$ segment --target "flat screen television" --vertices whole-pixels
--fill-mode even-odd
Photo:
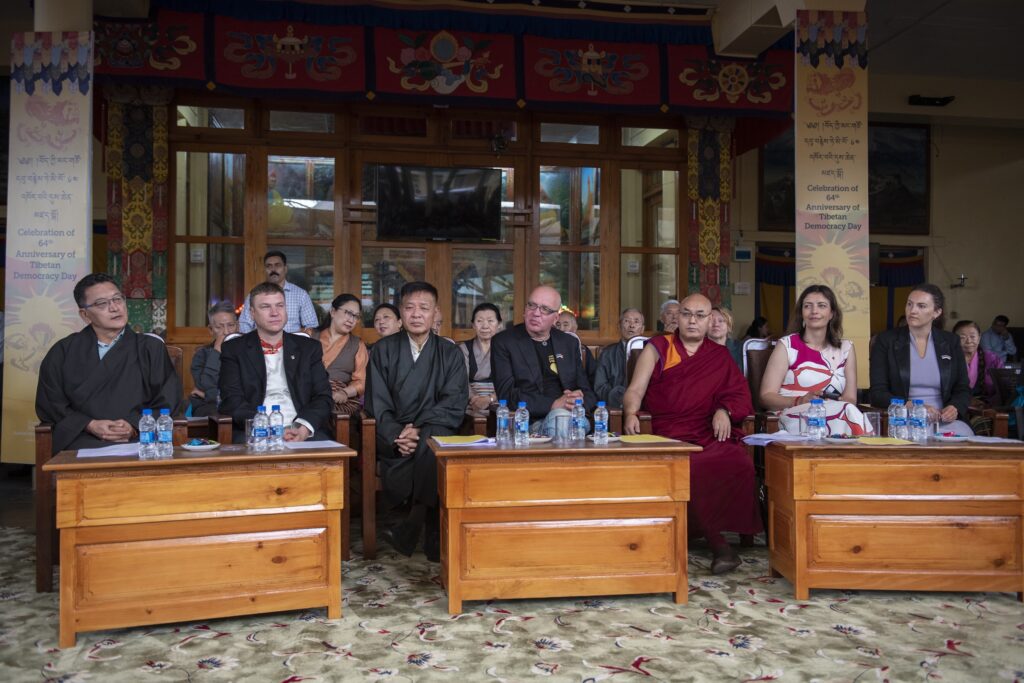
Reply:
[[[501,170],[488,168],[450,168],[398,165],[377,165],[376,169],[377,239],[388,240],[496,241],[501,238]]]

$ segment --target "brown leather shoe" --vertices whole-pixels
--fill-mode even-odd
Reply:
[[[711,573],[714,575],[720,575],[728,573],[734,570],[741,564],[741,560],[738,555],[730,546],[726,545],[718,549],[713,549],[714,556],[711,565]]]

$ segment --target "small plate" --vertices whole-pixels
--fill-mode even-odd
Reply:
[[[961,435],[953,436],[946,436],[939,434],[937,434],[932,437],[937,441],[942,442],[963,442],[967,441],[970,437]]]
[[[620,436],[609,433],[607,441],[608,443],[619,442],[620,440]],[[591,434],[586,437],[587,440],[593,442],[595,437]]]
[[[552,437],[548,436],[530,436],[529,440],[531,444],[540,444],[547,443],[552,441]]]
[[[209,451],[219,448],[221,444],[218,441],[201,445],[191,445],[187,443],[183,444],[181,448],[188,451],[198,452]]]
[[[839,437],[829,436],[824,439],[827,443],[840,444],[856,444],[859,440],[856,438],[845,438]]]

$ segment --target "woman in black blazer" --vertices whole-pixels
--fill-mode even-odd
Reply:
[[[914,288],[909,295],[906,306],[907,327],[889,330],[878,335],[870,353],[870,404],[880,408],[888,408],[891,398],[924,398],[931,419],[940,423],[940,431],[952,431],[962,435],[974,434],[966,422],[971,395],[966,365],[958,336],[942,330],[944,301],[942,291],[933,284],[923,284]]]

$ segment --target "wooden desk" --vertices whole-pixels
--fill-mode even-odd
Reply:
[[[794,583],[796,599],[807,599],[811,588],[956,591],[1024,592],[1024,445],[939,444],[926,446],[867,446],[776,442],[767,447],[766,467],[769,496],[769,542],[771,570]]]
[[[450,614],[461,613],[463,600],[673,592],[677,603],[687,602],[687,528],[686,503],[689,498],[689,453],[702,449],[682,442],[659,444],[556,447],[545,444],[522,449],[485,447],[442,447],[432,439],[431,446],[438,458],[441,511],[441,578],[448,593]]]
[[[77,632],[327,606],[329,619],[341,616],[341,554],[339,513],[344,504],[346,462],[355,452],[345,447],[248,454],[243,446],[229,446],[204,454],[176,449],[172,460],[141,461],[136,457],[77,458],[75,452],[61,452],[43,467],[56,477],[56,523],[60,531],[60,647],[74,646]]]

